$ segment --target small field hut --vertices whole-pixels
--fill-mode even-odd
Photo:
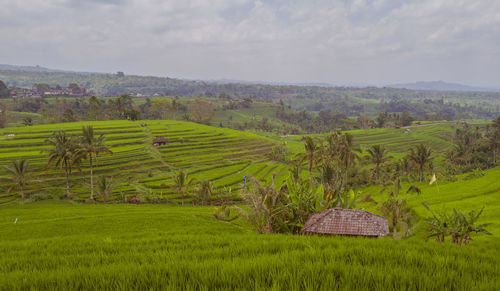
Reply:
[[[162,137],[157,137],[153,140],[153,144],[156,148],[158,146],[162,146],[167,144],[168,140]]]
[[[337,208],[333,209],[329,209],[316,213],[312,214],[306,222],[302,230],[303,234],[317,234],[340,235],[358,236],[379,237],[389,235],[389,227],[387,218],[359,209],[346,209]]]

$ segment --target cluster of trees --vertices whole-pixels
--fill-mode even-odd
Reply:
[[[12,110],[22,112],[40,113],[42,116],[42,122],[47,123],[68,122],[84,120],[127,120],[150,119],[172,119],[181,118],[200,123],[209,124],[214,116],[216,108],[211,102],[204,100],[196,99],[192,102],[181,102],[176,99],[171,100],[163,99],[151,100],[150,98],[146,98],[144,103],[137,106],[130,95],[124,94],[115,98],[111,98],[106,101],[95,96],[88,98],[76,98],[73,100],[63,99],[50,103],[45,98],[30,98],[14,99]]]
[[[407,156],[390,166],[390,176],[382,182],[381,175],[381,165],[390,160],[386,150],[381,145],[374,145],[369,148],[367,158],[373,164],[374,184],[383,184],[382,192],[389,192],[385,201],[378,203],[368,195],[362,197],[360,192],[355,192],[351,187],[349,169],[356,169],[356,162],[360,160],[359,155],[360,149],[353,145],[351,135],[333,134],[318,142],[309,137],[305,137],[305,153],[301,156],[309,172],[309,179],[301,178],[299,166],[292,168],[288,179],[281,185],[275,185],[274,181],[268,185],[263,185],[253,178],[250,187],[244,189],[242,197],[249,206],[249,210],[233,207],[241,215],[254,225],[259,233],[299,233],[305,222],[312,213],[335,207],[346,208],[355,208],[357,203],[364,202],[373,203],[390,220],[393,237],[412,235],[413,226],[420,220],[418,216],[405,200],[400,198],[404,179],[408,182],[408,163],[414,163],[418,173],[418,181],[423,181],[424,168],[432,162],[432,151],[427,146],[420,144],[413,147]],[[472,232],[490,233],[484,229],[488,224],[476,225],[481,212],[461,213],[455,210],[452,215],[439,214],[425,220],[428,226],[429,237],[436,237],[438,241],[443,241],[449,234],[452,238],[452,243],[468,244]],[[215,218],[223,220],[231,219],[230,210],[225,205],[216,210]],[[405,192],[420,194],[421,190],[415,185],[410,185]]]
[[[499,93],[489,92],[451,92],[412,90],[395,88],[381,88],[369,87],[361,88],[345,87],[276,85],[224,83],[179,80],[167,78],[132,76],[117,74],[87,74],[35,72],[0,70],[0,76],[10,86],[30,87],[35,83],[42,82],[51,86],[74,83],[81,84],[88,90],[93,89],[99,96],[118,96],[122,94],[128,94],[139,93],[146,96],[152,96],[156,94],[164,96],[198,96],[227,98],[229,96],[238,96],[238,98],[274,102],[284,100],[293,108],[297,110],[336,112],[343,112],[349,116],[358,116],[369,113],[373,114],[377,112],[401,113],[407,111],[415,118],[419,120],[448,120],[468,118],[492,118],[500,112]],[[470,100],[474,100],[474,105],[469,105]],[[234,103],[228,107],[238,105]]]
[[[60,131],[54,132],[50,138],[45,141],[51,147],[47,150],[48,158],[47,169],[52,168],[63,170],[65,174],[66,190],[66,196],[69,200],[71,196],[69,178],[74,169],[81,169],[81,165],[84,160],[88,159],[90,174],[90,200],[94,201],[94,177],[93,172],[94,168],[97,164],[99,154],[112,154],[112,152],[105,144],[105,139],[104,135],[96,136],[92,126],[83,126],[81,136],[70,136],[64,131]],[[12,186],[10,190],[16,187],[20,189],[21,199],[25,200],[25,194],[24,190],[26,185],[35,181],[33,178],[28,166],[28,161],[24,160],[13,161],[12,167],[6,167],[6,170],[11,174]]]
[[[483,128],[466,124],[461,128],[456,129],[453,139],[455,146],[447,152],[447,157],[452,164],[457,167],[460,172],[470,171],[473,169],[479,168],[484,169],[496,165],[500,149],[500,116],[490,124]]]
[[[419,181],[423,181],[424,170],[432,161],[432,151],[425,144],[420,144],[413,147],[405,158],[392,164],[387,164],[391,159],[387,154],[387,150],[378,144],[367,149],[367,154],[363,159],[361,155],[362,150],[354,144],[352,135],[348,134],[334,133],[322,139],[304,138],[304,144],[305,152],[298,157],[298,162],[290,171],[289,177],[283,185],[262,185],[254,179],[251,187],[245,190],[241,197],[252,207],[249,211],[236,209],[256,227],[259,233],[280,232],[298,233],[310,214],[332,207],[354,208],[359,201],[377,203],[368,195],[361,197],[359,192],[355,192],[353,188],[360,185],[360,176],[364,176],[362,168],[366,168],[366,163],[374,164],[368,183],[383,184],[385,189],[391,189],[389,196],[386,201],[377,205],[381,212],[388,216],[391,221],[394,237],[404,226],[406,230],[405,235],[410,235],[410,229],[416,219],[415,213],[407,206],[406,201],[399,198],[403,180],[410,181],[409,173],[413,168]],[[305,179],[300,175],[303,165],[309,173],[309,178]],[[408,188],[407,193],[413,192],[420,193],[419,188],[413,185]],[[282,152],[281,145],[273,149],[273,154],[277,156]],[[383,172],[387,166],[386,176]]]
[[[429,232],[428,237],[435,237],[437,242],[444,242],[447,236],[451,236],[451,243],[458,244],[458,245],[469,244],[472,233],[484,233],[488,235],[492,234],[485,229],[490,223],[477,225],[477,222],[484,208],[477,212],[473,210],[467,213],[463,213],[454,209],[451,214],[446,212],[438,213],[433,212],[425,203],[424,206],[431,212],[432,217],[425,219],[428,227],[427,230]]]
[[[498,114],[498,110],[493,110],[489,107],[456,103],[450,102],[445,102],[443,98],[433,99],[426,98],[419,100],[406,100],[399,98],[394,98],[388,102],[383,102],[375,109],[380,112],[408,112],[419,120],[427,120],[431,121],[440,120],[450,120],[465,119],[477,117],[485,118],[493,118]]]
[[[1,79],[0,81],[0,98],[6,98],[10,96],[9,91],[7,87],[3,81]]]
[[[235,206],[233,208],[249,221],[256,229],[260,233],[299,233],[310,215],[316,212],[335,207],[346,208],[355,208],[358,202],[368,202],[376,204],[380,211],[392,220],[392,228],[394,239],[404,226],[406,230],[405,236],[410,235],[410,229],[418,218],[413,210],[407,206],[406,201],[399,198],[398,193],[401,187],[400,180],[395,184],[386,201],[382,203],[377,203],[368,195],[361,197],[361,192],[356,192],[351,189],[337,193],[332,192],[331,186],[328,181],[324,181],[321,175],[313,177],[313,183],[300,177],[295,170],[291,170],[288,179],[281,185],[275,185],[274,181],[269,185],[263,185],[253,178],[251,184],[241,195],[245,202],[249,205],[250,209],[246,210]],[[230,211],[224,205],[216,211],[216,218],[223,220],[230,217]],[[413,186],[407,192],[419,191],[417,187]]]
[[[414,119],[410,114],[408,111],[405,111],[400,114],[394,113],[391,114],[387,112],[380,113],[375,120],[371,121],[371,127],[381,128],[388,127],[398,127],[407,126],[411,125]]]
[[[276,117],[281,120],[290,124],[295,125],[300,129],[294,132],[294,134],[306,132],[309,133],[323,133],[338,130],[367,129],[372,128],[399,127],[412,125],[411,124],[414,119],[407,110],[400,114],[384,112],[379,114],[376,118],[371,118],[361,113],[356,119],[349,118],[345,112],[339,112],[327,110],[322,110],[317,114],[313,114],[306,111],[295,112],[287,109],[282,105],[276,112]]]

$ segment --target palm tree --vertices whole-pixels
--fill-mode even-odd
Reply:
[[[323,185],[324,189],[324,198],[327,202],[333,199],[334,198],[335,191],[336,173],[332,166],[328,164],[326,164],[321,167],[319,175],[316,179]],[[293,180],[297,181],[300,179],[295,179]]]
[[[32,126],[33,124],[33,118],[31,117],[27,117],[22,120],[22,124],[26,126]]]
[[[488,128],[486,135],[486,140],[490,149],[491,149],[492,155],[492,161],[493,165],[496,165],[497,158],[500,147],[500,128],[492,127],[493,128]]]
[[[102,176],[98,179],[97,183],[97,187],[98,193],[103,200],[104,203],[106,203],[106,199],[111,195],[115,186],[111,177],[108,178],[104,176]]]
[[[344,182],[346,186],[348,182],[348,172],[350,165],[354,163],[356,159],[359,159],[359,156],[355,153],[357,152],[361,152],[361,150],[359,146],[355,146],[353,142],[353,137],[350,133],[346,133],[341,140],[340,149],[340,158],[342,162],[343,160],[344,174]]]
[[[256,179],[252,177],[251,180],[253,187],[246,188],[240,196],[249,204],[250,210],[246,211],[238,207],[235,207],[248,221],[256,227],[259,234],[268,233],[273,233],[275,230],[273,226],[273,223],[278,215],[282,212],[282,199],[280,191],[276,190],[274,186],[274,182],[266,186],[261,185]]]
[[[399,219],[405,219],[408,212],[405,199],[404,201],[394,196],[391,196],[379,208],[384,215],[391,217],[393,230],[393,238],[397,238],[397,225]]]
[[[9,189],[9,193],[14,187],[19,187],[21,195],[21,199],[24,200],[25,198],[24,192],[24,188],[31,179],[31,174],[28,169],[28,161],[23,159],[17,160],[12,162],[12,167],[3,167],[8,171],[11,177],[13,184]]]
[[[52,137],[46,140],[47,143],[53,147],[48,150],[48,160],[47,169],[53,166],[58,169],[64,169],[65,173],[66,183],[67,200],[70,198],[69,176],[71,173],[73,167],[79,168],[80,163],[83,156],[76,143],[74,139],[68,136],[63,130],[52,133]]]
[[[93,168],[93,162],[97,159],[97,155],[104,152],[112,154],[112,151],[107,148],[104,143],[105,139],[104,135],[100,135],[97,139],[95,135],[94,136],[94,131],[93,126],[82,126],[82,134],[80,144],[81,153],[85,157],[89,156],[90,176],[91,185],[90,183],[91,193],[90,200],[94,200]]]
[[[201,200],[202,206],[206,200],[211,196],[214,191],[214,188],[212,182],[209,180],[203,180],[205,181],[201,181],[200,184],[198,191],[199,199]]]
[[[373,145],[366,151],[369,153],[369,157],[371,161],[371,162],[375,164],[376,184],[380,184],[380,165],[384,163],[389,160],[390,157],[387,156],[387,152],[386,148],[380,145]]]
[[[306,156],[308,159],[308,168],[310,175],[310,186],[312,190],[313,182],[313,178],[312,171],[313,163],[316,151],[317,151],[318,147],[313,139],[310,136],[306,137],[306,138],[304,147],[306,152]]]
[[[420,177],[419,181],[422,182],[423,180],[423,173],[425,165],[431,162],[432,161],[431,157],[432,153],[432,149],[424,144],[419,144],[414,147],[410,149],[410,152],[408,156],[410,160],[411,160],[416,163],[419,167],[419,177]]]
[[[194,182],[196,180],[192,179],[188,180],[188,174],[181,170],[179,170],[173,177],[174,183],[172,186],[176,191],[182,195],[182,205],[184,205],[185,191],[187,187],[191,186]]]

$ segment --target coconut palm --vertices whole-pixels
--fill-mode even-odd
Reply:
[[[382,213],[387,217],[391,217],[392,223],[393,234],[393,238],[397,238],[397,227],[399,219],[406,220],[407,213],[409,213],[409,209],[407,208],[406,201],[398,198],[394,196],[390,196],[379,208]]]
[[[112,151],[104,145],[105,139],[104,135],[101,135],[98,137],[95,136],[93,126],[82,126],[82,134],[80,142],[80,151],[84,157],[89,157],[90,178],[90,182],[91,193],[90,200],[94,200],[94,194],[93,171],[93,165],[97,158],[98,154],[103,153],[108,153],[112,154]]]
[[[81,160],[83,156],[77,144],[74,139],[69,136],[63,131],[59,131],[53,133],[51,138],[47,139],[46,141],[52,148],[48,150],[48,160],[47,169],[53,166],[58,169],[64,169],[65,173],[66,183],[66,188],[67,198],[69,199],[71,195],[70,193],[69,178],[73,168],[79,168]]]
[[[424,144],[419,144],[410,149],[410,154],[409,152],[408,158],[414,162],[419,166],[419,181],[422,182],[423,180],[423,173],[425,165],[430,163],[432,161],[431,154],[432,156],[432,151],[429,147]]]
[[[315,142],[312,138],[308,136],[305,141],[304,147],[306,152],[306,154],[308,161],[308,168],[310,175],[310,186],[312,190],[313,179],[312,170],[312,169],[316,151],[318,150],[318,147]]]
[[[106,199],[111,196],[114,189],[115,185],[112,178],[110,177],[100,176],[97,182],[97,191],[99,195],[103,200],[104,203],[106,203]]]
[[[322,184],[324,188],[324,198],[327,202],[333,199],[334,197],[336,177],[337,176],[335,170],[331,166],[327,164],[322,166],[319,173],[319,176],[316,178],[318,182]],[[298,181],[298,178],[293,180]]]
[[[184,205],[185,192],[188,187],[192,185],[195,181],[195,179],[189,179],[188,174],[181,170],[180,170],[172,177],[175,184],[171,185],[176,191],[182,195],[182,205]]]
[[[355,160],[359,159],[357,152],[361,152],[361,149],[353,143],[353,137],[350,133],[345,133],[340,140],[340,148],[339,157],[343,164],[344,176],[344,184],[347,185],[348,183],[348,172],[351,165],[354,164]]]
[[[23,159],[17,160],[12,162],[12,167],[3,167],[8,171],[11,176],[11,180],[13,184],[8,190],[9,192],[16,187],[20,187],[19,188],[21,195],[21,199],[24,200],[25,198],[24,187],[30,182],[31,178],[31,174],[28,169],[28,161]]]
[[[489,128],[486,134],[486,139],[488,146],[491,151],[492,155],[492,161],[493,165],[496,165],[497,159],[498,154],[500,149],[500,128],[492,127],[493,128]]]
[[[200,182],[199,188],[197,192],[198,192],[199,199],[201,200],[202,206],[206,200],[210,197],[211,197],[213,192],[214,192],[214,188],[213,183],[209,180],[204,180]]]
[[[367,149],[368,155],[369,153],[369,158],[371,162],[375,164],[374,171],[375,169],[376,179],[376,184],[380,184],[380,165],[384,163],[390,159],[391,158],[387,156],[387,152],[386,148],[380,145],[372,145],[371,147]]]

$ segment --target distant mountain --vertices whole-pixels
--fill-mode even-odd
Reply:
[[[100,74],[102,73],[90,72],[79,72],[66,70],[52,69],[44,67],[38,65],[34,66],[23,66],[4,64],[0,64],[0,70],[10,70],[23,71],[42,72],[63,73],[68,73],[89,74]]]
[[[442,91],[454,91],[465,92],[463,91],[474,92],[478,91],[485,92],[500,92],[500,88],[489,88],[469,86],[456,83],[450,83],[442,81],[420,81],[420,82],[401,84],[388,85],[387,87],[396,88],[403,88],[413,90],[419,90]]]

